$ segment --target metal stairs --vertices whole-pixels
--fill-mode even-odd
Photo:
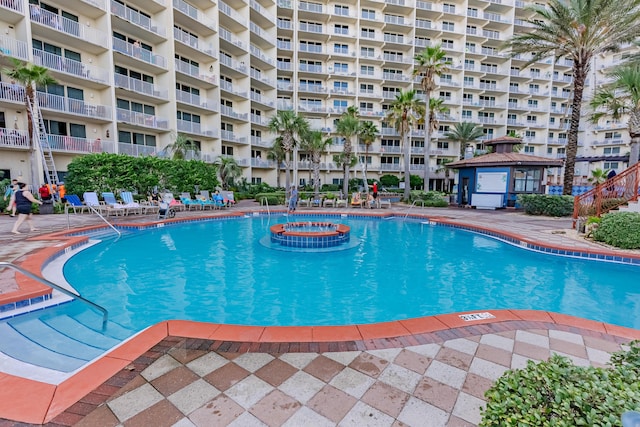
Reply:
[[[59,183],[58,174],[56,169],[46,128],[39,106],[37,97],[35,98],[33,104],[31,101],[27,95],[26,102],[32,118],[33,126],[33,142],[39,144],[39,150],[41,154],[41,157],[46,183],[52,186],[57,187]],[[33,185],[38,185],[38,183],[33,183]]]

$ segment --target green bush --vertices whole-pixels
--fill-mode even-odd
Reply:
[[[397,176],[391,175],[382,175],[379,180],[382,186],[382,187],[389,188],[397,188],[399,185],[400,180]]]
[[[447,196],[443,193],[436,191],[431,191],[425,192],[421,190],[410,191],[410,198],[412,202],[419,200],[423,201],[425,207],[446,207],[449,205]],[[417,205],[422,206],[422,203],[417,203]]]
[[[255,199],[258,203],[263,204],[265,198],[269,206],[281,205],[285,204],[286,196],[284,192],[270,192],[264,193],[256,194]]]
[[[524,208],[525,213],[532,215],[541,215],[557,217],[571,216],[573,212],[573,208],[574,200],[573,196],[562,196],[538,194],[520,194],[517,199],[518,205]]]
[[[640,249],[640,213],[632,212],[613,212],[604,215],[597,229],[594,229],[592,235],[595,240],[623,249]]]
[[[640,349],[637,342],[632,342],[628,351],[623,351],[613,354],[609,367],[580,367],[573,365],[568,358],[557,355],[552,356],[548,361],[537,363],[529,361],[525,369],[507,371],[485,394],[487,403],[482,415],[481,427],[556,426],[560,427],[581,426],[621,426],[621,413],[640,408]]]

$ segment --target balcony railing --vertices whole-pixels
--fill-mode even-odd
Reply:
[[[103,152],[108,153],[115,153],[115,147],[113,141],[91,140],[92,139],[60,135],[52,135],[50,134],[46,136],[48,144],[52,151],[78,153],[99,153]]]
[[[250,7],[256,11],[270,22],[274,23],[275,19],[274,16],[263,7],[256,1],[255,0],[251,0],[250,3]]]
[[[125,143],[118,143],[118,153],[127,155],[135,157],[150,156],[156,155],[157,151],[155,146],[148,146],[135,144]]]
[[[168,97],[168,90],[161,90],[153,84],[141,80],[118,74],[115,74],[114,77],[115,85],[119,87],[139,93],[161,98],[166,100]]]
[[[217,57],[212,44],[202,42],[197,38],[186,32],[178,28],[174,28],[174,39],[175,39],[197,50],[215,58]]]
[[[34,62],[36,65],[40,65],[52,70],[102,83],[109,84],[108,72],[104,69],[84,64],[81,62],[37,49],[33,49]]]
[[[242,25],[243,27],[247,27],[247,25],[246,21],[241,15],[228,5],[224,2],[220,1],[219,4],[219,10],[223,13]]]
[[[197,95],[177,89],[176,90],[176,99],[181,102],[196,106],[202,107],[213,111],[217,111],[217,103],[211,99],[203,98],[201,96]]]
[[[177,127],[178,131],[190,133],[205,136],[214,137],[213,132],[209,130],[203,129],[202,124],[200,123],[178,119],[177,122]]]
[[[168,120],[160,118],[156,116],[128,110],[120,108],[116,108],[118,121],[147,127],[161,129],[168,129]]]
[[[28,133],[27,131],[19,130],[12,130],[4,128],[0,128],[0,148],[22,148],[26,149],[30,148]]]
[[[244,62],[240,62],[227,56],[221,54],[220,59],[220,63],[221,63],[226,66],[243,73],[247,73],[247,67]]]
[[[113,50],[131,57],[136,58],[144,62],[164,68],[167,67],[166,59],[160,55],[154,54],[150,51],[139,46],[133,46],[135,45],[115,37],[113,37]]]
[[[88,117],[106,120],[111,120],[112,116],[112,110],[110,106],[103,105],[89,104],[81,100],[37,91],[37,96],[40,108],[52,110],[80,115]]]
[[[164,37],[166,36],[166,30],[148,17],[113,0],[111,0],[111,10],[113,14],[133,24]]]
[[[22,14],[24,13],[24,4],[23,0],[3,0],[1,1],[0,2],[0,6],[3,7],[13,10]]]
[[[232,107],[221,105],[220,110],[221,114],[230,117],[241,120],[245,120],[245,122],[248,118],[248,113],[238,113],[234,111]]]
[[[106,34],[102,32],[81,24],[78,22],[59,15],[43,9],[38,5],[30,4],[30,15],[32,21],[64,33],[74,37],[106,48],[107,46],[107,39]]]
[[[221,133],[221,139],[225,140],[226,141],[235,142],[244,144],[248,141],[246,137],[238,137],[234,132],[226,130],[222,130]]]
[[[264,62],[273,66],[275,63],[273,59],[265,54],[261,49],[252,44],[250,46],[250,53],[254,56],[260,59]]]
[[[174,8],[180,11],[186,15],[201,23],[212,30],[216,30],[217,26],[214,20],[210,18],[201,11],[193,6],[187,3],[182,0],[173,0],[173,4]]]
[[[22,41],[14,39],[10,37],[2,35],[0,38],[0,53],[5,56],[13,57],[24,60],[28,60],[28,44]]]
[[[246,91],[243,91],[238,87],[227,81],[221,79],[220,83],[220,87],[221,89],[241,97],[246,98],[247,98],[248,94]]]

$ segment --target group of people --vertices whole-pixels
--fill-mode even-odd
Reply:
[[[43,202],[35,198],[31,192],[27,188],[26,184],[15,179],[13,179],[10,186],[5,193],[5,200],[9,197],[9,203],[7,210],[11,212],[11,216],[15,216],[16,212],[18,213],[18,218],[11,231],[14,234],[22,234],[19,230],[22,223],[26,221],[29,226],[31,231],[37,231],[37,229],[34,225],[32,219],[32,204],[35,203],[42,206]]]

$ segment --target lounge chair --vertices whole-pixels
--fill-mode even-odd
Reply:
[[[110,207],[116,215],[128,215],[129,211],[129,208],[122,204],[117,201],[113,192],[103,192],[102,195],[104,201],[106,205]]]
[[[85,211],[91,211],[90,207],[82,203],[79,196],[72,194],[68,194],[64,196],[66,201],[65,208],[65,213],[68,213],[72,208],[74,213],[78,213],[78,212],[82,213]]]
[[[209,197],[209,192],[207,191],[201,191],[200,195],[197,195],[195,198],[196,201],[202,205],[202,209],[210,208],[213,209],[215,208],[215,203]]]
[[[377,200],[378,206],[380,208],[389,208],[391,207],[391,203],[390,199],[381,199],[380,196]]]
[[[309,207],[310,205],[311,199],[307,198],[300,198],[298,201],[298,207]]]
[[[203,209],[203,204],[199,202],[196,200],[191,199],[191,195],[187,192],[183,192],[180,197],[180,200],[185,207],[189,210],[196,209]]]
[[[220,193],[222,194],[225,205],[228,207],[235,205],[236,201],[235,200],[234,193],[231,191],[224,191]]]
[[[107,215],[111,214],[118,215],[112,208],[104,204],[99,201],[98,196],[96,192],[87,192],[83,193],[83,202],[90,210],[94,210],[101,214],[107,214]]]
[[[324,198],[323,201],[323,206],[326,207],[335,207],[336,205],[336,200],[338,199],[332,198]]]
[[[169,202],[170,207],[171,207],[177,211],[183,211],[187,208],[186,207],[181,201],[177,200],[171,192],[168,192],[163,195],[162,199]]]
[[[120,195],[124,203],[124,207],[127,208],[130,213],[138,213],[142,214],[145,210],[145,208],[134,200],[132,192],[128,191],[124,191],[120,193]]]
[[[345,199],[336,199],[335,203],[335,207],[337,208],[344,207],[346,208],[348,205],[348,201]]]

